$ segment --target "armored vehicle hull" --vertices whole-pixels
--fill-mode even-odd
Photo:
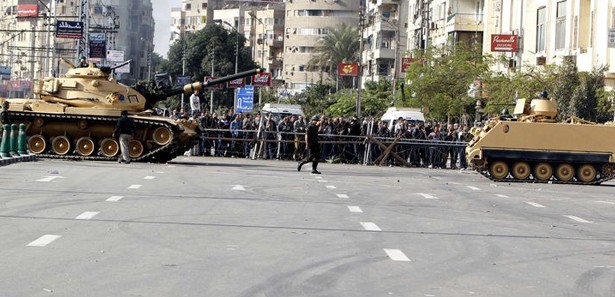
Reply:
[[[495,181],[518,182],[543,182],[577,184],[599,184],[615,177],[615,138],[609,136],[615,134],[615,125],[600,125],[572,119],[566,122],[544,121],[534,119],[530,120],[520,117],[516,119],[493,119],[489,121],[481,128],[476,127],[472,129],[473,139],[466,149],[468,162],[481,174]]]

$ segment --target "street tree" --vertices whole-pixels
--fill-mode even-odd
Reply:
[[[316,68],[322,72],[326,72],[332,77],[338,78],[337,73],[337,65],[344,62],[351,63],[359,61],[360,53],[359,47],[360,43],[360,39],[358,27],[343,23],[333,28],[328,28],[328,33],[322,37],[317,43],[312,57],[307,64],[311,68]],[[350,87],[353,80],[350,77],[340,80],[340,86]]]
[[[367,115],[380,116],[385,112],[390,103],[389,101],[391,97],[391,81],[384,79],[377,81],[366,81],[363,89],[361,99],[361,114]],[[336,102],[328,107],[325,114],[332,116],[340,116],[356,114],[357,92],[351,89],[343,89],[329,96],[329,102]]]

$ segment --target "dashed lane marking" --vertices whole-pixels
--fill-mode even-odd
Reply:
[[[349,197],[348,195],[344,194],[336,194],[338,198],[344,199],[348,199]]]
[[[65,177],[59,176],[50,176],[36,180],[39,182],[50,182],[56,179],[63,178]]]
[[[322,179],[322,176],[315,176],[315,179]]]
[[[480,188],[473,186],[467,186],[468,188],[475,191],[479,191],[480,189]]]
[[[615,205],[615,202],[605,201],[594,201],[595,203],[599,203],[606,204]]]
[[[42,236],[26,245],[26,246],[35,247],[44,247],[49,244],[58,239],[62,236],[58,235],[47,234]]]
[[[545,206],[538,203],[532,202],[525,202],[525,203],[538,208],[545,208]]]
[[[362,209],[358,206],[348,206],[349,211],[355,213],[363,213]]]
[[[122,197],[124,196],[112,196],[109,198],[105,200],[111,202],[116,202],[124,198]]]
[[[360,222],[364,229],[368,231],[382,231],[375,223],[371,222]]]
[[[156,178],[155,176],[145,176],[144,179],[147,180],[152,180]]]
[[[76,217],[76,219],[81,220],[87,220],[91,219],[95,216],[101,212],[97,212],[87,211],[83,213]]]
[[[134,184],[136,185],[132,185],[127,188],[129,189],[138,189],[142,187],[142,185],[140,185]]]
[[[432,195],[424,193],[417,193],[417,194],[422,196],[423,198],[428,199],[438,199],[438,198]]]
[[[397,249],[384,249],[385,252],[391,260],[396,261],[402,261],[407,262],[411,261],[401,250]]]
[[[329,189],[336,189],[336,186],[332,185],[327,185],[326,188]]]
[[[325,180],[321,180],[323,179],[317,181],[320,183],[326,183],[329,181]]]
[[[576,216],[567,215],[563,215],[566,217],[575,221],[582,223],[593,223],[593,222],[580,218]]]
[[[500,194],[496,194],[497,197],[502,198],[510,198],[506,195]]]
[[[231,189],[234,191],[246,191],[245,187],[241,185],[236,185]]]

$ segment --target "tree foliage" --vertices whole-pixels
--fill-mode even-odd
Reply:
[[[376,82],[372,81],[367,81],[361,95],[361,115],[368,115],[381,116],[386,110],[389,105],[389,102],[391,94],[391,83],[387,80],[381,80]],[[344,116],[356,114],[357,92],[351,89],[343,89],[329,96],[329,101],[336,102],[328,107],[325,113],[331,116]]]
[[[357,27],[343,23],[334,28],[329,28],[328,33],[321,38],[316,44],[315,51],[312,57],[308,62],[308,66],[313,67],[318,67],[321,69],[328,69],[330,77],[337,77],[337,65],[344,62],[351,63],[359,61],[360,54],[359,47],[360,45],[359,32]],[[349,86],[352,82],[350,78],[341,81],[341,85]]]
[[[412,64],[406,74],[407,84],[405,97],[412,99],[411,104],[422,106],[430,118],[445,120],[465,113],[467,107],[475,104],[475,99],[468,96],[468,88],[475,80],[480,79],[489,72],[489,57],[483,56],[479,47],[466,45],[461,42],[452,47],[431,48],[425,52],[417,52],[413,55],[421,62]]]

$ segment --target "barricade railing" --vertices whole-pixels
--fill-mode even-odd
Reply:
[[[460,166],[465,168],[465,142],[434,140],[423,140],[398,137],[360,136],[329,134],[319,134],[319,142],[321,146],[321,160],[333,163],[351,163],[369,165],[386,165],[424,167],[454,168]],[[265,131],[251,130],[203,129],[199,145],[192,150],[193,155],[209,155],[223,157],[239,157],[257,159],[299,160],[306,156],[305,133]]]

